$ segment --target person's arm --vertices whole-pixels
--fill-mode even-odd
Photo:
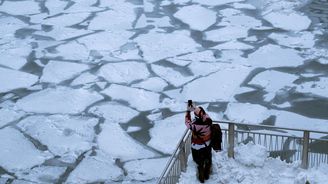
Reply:
[[[190,128],[192,123],[191,118],[191,116],[190,111],[186,111],[185,118],[185,123],[188,129],[189,128]]]

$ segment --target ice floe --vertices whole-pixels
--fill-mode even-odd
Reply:
[[[167,156],[166,158],[148,159],[130,161],[124,164],[124,168],[126,168],[127,172],[127,177],[130,179],[140,181],[148,181],[152,179],[154,180],[153,182],[158,179],[164,169],[165,166],[169,158]]]
[[[102,96],[95,92],[90,92],[84,89],[73,89],[65,87],[59,87],[54,89],[48,88],[44,90],[37,92],[31,94],[17,101],[17,106],[23,110],[27,112],[46,113],[64,113],[73,114],[82,112],[85,108],[95,102],[103,99]]]
[[[53,0],[51,1],[45,1],[45,7],[48,9],[49,15],[55,15],[63,12],[67,6],[68,6],[69,2],[58,0]]]
[[[66,161],[74,162],[77,157],[84,152],[92,148],[93,140],[95,136],[94,127],[98,123],[98,119],[94,118],[89,118],[73,117],[65,115],[53,115],[49,116],[30,116],[22,120],[18,125],[20,129],[35,139],[39,140],[42,144],[47,146],[50,152],[57,156],[59,156]]]
[[[123,172],[117,165],[116,167],[115,161],[113,158],[98,150],[97,149],[96,155],[92,155],[90,152],[72,172],[69,176],[66,182],[66,183],[70,184],[77,183],[85,183],[106,182],[112,182],[119,181],[123,176]]]
[[[197,61],[216,62],[217,60],[213,52],[214,51],[208,50],[204,50],[206,51],[195,52],[188,54],[175,57],[167,59],[169,61],[177,65],[181,66],[185,66],[193,61]]]
[[[95,75],[90,73],[91,72],[87,72],[83,73],[78,77],[72,81],[71,85],[74,86],[80,85],[84,85],[92,83],[94,83],[97,81],[98,77],[98,76]]]
[[[27,172],[18,173],[18,179],[29,181],[32,183],[54,183],[58,182],[59,177],[65,172],[66,168],[66,167],[47,166],[37,166],[39,167],[34,167],[30,172],[26,173]]]
[[[65,80],[66,80],[70,79],[84,71],[88,69],[89,68],[88,66],[84,64],[68,62],[54,61],[49,61],[49,63],[45,66],[43,70],[43,74],[40,79],[40,82],[59,83]]]
[[[2,93],[10,91],[16,89],[23,88],[27,88],[31,86],[37,82],[38,80],[38,76],[28,73],[18,71],[9,69],[3,68],[0,67],[0,82],[1,80],[0,87],[0,93]]]
[[[159,106],[160,102],[159,101],[160,94],[148,91],[141,89],[133,88],[125,86],[113,84],[104,90],[103,89],[102,93],[107,95],[116,100],[123,100],[128,102],[130,106],[136,108],[137,110],[144,111],[155,109]]]
[[[235,49],[238,50],[249,50],[254,48],[254,47],[248,44],[243,43],[235,40],[231,40],[233,41],[229,41],[218,45],[214,47],[212,47],[212,49],[223,50],[228,50],[232,49],[231,50]]]
[[[256,7],[250,4],[237,3],[233,3],[232,6],[237,9],[245,9],[252,10],[256,10]]]
[[[328,90],[328,78],[326,77],[320,77],[318,81],[314,81],[308,82],[303,83],[297,86],[296,91],[303,93],[310,93],[310,94],[319,96],[327,98]]]
[[[133,84],[132,87],[141,88],[152,91],[157,92],[162,92],[163,90],[168,84],[166,81],[158,77],[151,77],[139,83]]]
[[[28,56],[32,51],[31,47],[28,43],[24,41],[18,40],[13,41],[10,39],[11,40],[0,45],[0,52],[1,56],[0,65],[2,65],[15,69],[19,69],[23,67],[27,62],[27,58]]]
[[[23,170],[30,169],[34,166],[42,164],[51,155],[40,151],[21,133],[17,130],[12,128],[6,127],[8,128],[0,129],[0,140],[6,140],[4,141],[0,141],[0,147],[3,149],[0,153],[0,166],[10,172],[20,171]]]
[[[146,61],[151,63],[165,58],[172,57],[179,55],[197,51],[197,47],[201,46],[195,42],[190,36],[190,32],[186,31],[176,31],[169,34],[165,33],[156,32],[152,31],[147,34],[140,35],[134,39],[140,47],[143,53],[143,57]]]
[[[313,48],[315,44],[316,41],[315,36],[313,33],[309,32],[299,32],[297,33],[282,34],[276,33],[271,33],[269,36],[269,38],[273,39],[275,41],[280,45],[281,45],[293,48]]]
[[[148,149],[140,143],[136,141],[131,137],[121,128],[119,124],[107,123],[105,121],[105,124],[102,124],[101,127],[102,131],[101,132],[98,136],[98,143],[99,149],[103,151],[108,154],[115,159],[116,158],[118,158],[124,161],[135,159],[150,158],[151,158],[157,155],[156,154]]]
[[[71,60],[82,60],[80,61],[85,62],[88,60],[90,51],[86,46],[76,41],[72,41],[64,44],[62,44],[56,47],[56,53],[45,53],[45,55],[49,57],[53,57],[64,56],[64,59]]]
[[[84,20],[90,16],[90,13],[86,13],[82,12],[84,13],[75,13],[63,14],[58,16],[41,18],[42,19],[32,19],[31,21],[34,23],[41,23],[47,25],[53,25],[62,27],[75,25],[82,22]]]
[[[28,25],[19,19],[13,17],[9,17],[3,16],[1,18],[0,16],[0,21],[2,28],[0,31],[0,33],[2,36],[0,43],[3,43],[3,40],[9,39],[13,39],[15,31]],[[1,9],[3,7],[1,6],[0,6]]]
[[[224,113],[225,117],[230,120],[236,122],[251,124],[258,124],[262,123],[264,119],[268,118],[267,114],[268,110],[266,107],[260,105],[247,103],[228,103],[227,108]]]
[[[108,123],[126,123],[133,118],[139,114],[140,113],[126,106],[120,104],[116,102],[106,102],[106,103],[92,107],[89,111],[90,112],[97,115],[101,117],[104,117]]]
[[[248,33],[248,30],[246,29],[242,29],[238,26],[228,26],[222,28],[209,31],[205,32],[205,39],[210,41],[219,42],[223,42],[233,40],[235,40],[239,38],[243,38],[247,37]]]
[[[12,122],[19,119],[20,118],[26,114],[23,112],[12,109],[6,108],[1,108],[0,111],[0,128],[4,126],[10,122]]]
[[[245,78],[250,72],[250,68],[242,66],[235,65],[230,68],[226,68],[208,76],[200,78],[189,83],[184,86],[182,92],[181,91],[182,97],[180,97],[186,101],[189,99],[194,99],[195,101],[204,102],[228,101],[234,96],[235,92],[239,87]],[[232,84],[231,81],[235,81]],[[208,89],[210,90],[203,90]],[[226,77],[229,76],[229,78]]]
[[[234,15],[226,17],[223,17],[221,21],[219,22],[218,26],[227,26],[234,27],[234,26],[240,29],[244,29],[246,30],[252,28],[258,28],[262,26],[262,25],[261,21],[255,18],[249,16],[243,15],[241,15],[237,14],[239,15]]]
[[[203,31],[205,30],[216,22],[216,12],[198,5],[192,5],[190,6],[185,6],[183,7],[179,10],[173,16],[179,19],[183,22],[189,25],[190,28],[196,30]]]
[[[279,67],[285,66],[286,67],[294,67],[303,64],[304,59],[300,56],[296,50],[285,48],[279,47],[281,46],[273,45],[269,44],[259,48],[258,50],[248,55],[248,59],[250,63],[253,67],[262,67],[266,68]]]
[[[53,26],[53,28],[52,30],[48,32],[40,31],[36,31],[35,34],[38,35],[47,36],[52,38],[58,41],[70,39],[78,37],[92,33],[92,31],[88,30],[82,30],[66,27],[57,26]],[[68,50],[71,51],[73,51],[73,49]],[[66,55],[65,53],[64,55]]]
[[[274,27],[279,28],[286,30],[295,31],[300,31],[305,30],[310,26],[311,22],[311,21],[308,17],[297,12],[286,12],[288,13],[280,12],[273,11],[269,13],[264,15],[263,18],[270,22]]]
[[[126,83],[128,84],[134,81],[139,80],[146,79],[150,74],[148,70],[146,65],[144,63],[136,62],[120,62],[118,63],[109,63],[103,66],[99,69],[98,75],[104,78],[110,83]]]
[[[241,2],[245,0],[222,0],[218,1],[206,0],[192,0],[193,2],[205,5],[214,6],[218,6],[227,4],[235,2]]]
[[[39,3],[34,1],[17,1],[19,2],[13,1],[7,1],[2,3],[0,7],[0,12],[4,12],[13,15],[28,15],[40,13],[40,10]]]
[[[186,76],[181,73],[173,68],[169,67],[166,67],[158,65],[153,64],[152,63],[151,68],[157,75],[171,84],[177,87],[178,87],[193,79],[195,77],[193,76]]]
[[[186,126],[184,122],[184,114],[179,113],[181,114],[174,115],[165,119],[157,121],[154,122],[154,127],[150,129],[150,133],[151,139],[148,143],[148,145],[164,153],[171,154],[172,154],[176,147],[178,143],[178,142],[186,129]]]

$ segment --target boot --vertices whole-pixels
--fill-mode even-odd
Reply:
[[[204,179],[207,180],[209,179],[209,176],[211,172],[211,162],[210,164],[208,160],[205,161],[204,174]]]
[[[198,178],[200,182],[200,183],[204,183],[204,166],[198,166]]]

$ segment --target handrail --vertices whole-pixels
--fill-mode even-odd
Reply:
[[[226,133],[223,139],[228,139],[228,144],[224,144],[223,147],[228,146],[228,157],[234,157],[234,151],[235,139],[238,138],[238,134],[242,134],[243,137],[245,132],[247,135],[252,134],[254,139],[256,134],[258,137],[258,141],[261,141],[261,136],[264,136],[265,145],[267,142],[267,136],[271,136],[269,140],[271,148],[275,143],[275,147],[282,147],[285,138],[291,138],[295,147],[297,154],[293,159],[295,160],[302,159],[301,167],[306,169],[309,165],[309,156],[312,162],[312,157],[322,153],[313,153],[310,156],[309,144],[315,141],[324,141],[328,142],[328,139],[318,139],[310,138],[310,133],[328,134],[328,132],[323,131],[311,130],[292,128],[280,127],[265,125],[261,125],[241,123],[236,123],[231,121],[223,120],[215,121],[212,123],[218,123],[229,124],[228,129],[222,128],[222,131]],[[185,168],[190,151],[190,133],[189,129],[186,129],[175,150],[168,162],[165,168],[158,181],[158,184],[167,183],[172,184],[177,183],[182,172]],[[250,130],[243,130],[241,129],[235,130],[234,125],[246,126],[250,126],[258,128],[269,129],[291,130],[294,131],[303,132],[303,137],[295,136],[258,132],[253,132]],[[316,160],[316,163],[312,163],[311,167],[315,164],[319,164],[322,160]],[[295,142],[299,140],[303,145],[296,146],[295,144],[301,144]],[[273,144],[274,139],[272,139],[272,136],[276,137],[276,142]],[[171,170],[174,170],[174,173],[170,177]],[[175,167],[177,166],[176,162],[180,162],[179,167]],[[326,158],[328,158],[328,154],[324,152]],[[189,149],[185,150],[187,146]],[[281,142],[277,142],[279,140]]]

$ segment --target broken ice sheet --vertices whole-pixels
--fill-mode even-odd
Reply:
[[[297,12],[289,12],[275,11],[271,11],[270,13],[263,15],[264,19],[271,23],[274,27],[279,28],[286,30],[295,31],[300,31],[305,30],[310,26],[311,22],[311,21],[307,16]],[[280,21],[283,20],[285,21]],[[297,20],[299,21],[294,21]]]
[[[48,158],[52,157],[52,155],[44,153],[39,150],[21,133],[17,130],[13,128],[8,127],[0,130],[0,142],[0,146],[2,150],[0,153],[0,166],[9,172],[13,172],[26,170],[31,168],[34,166],[42,164]]]
[[[188,54],[183,55],[174,57],[172,58],[168,58],[167,60],[177,65],[181,66],[185,66],[192,62],[193,61],[197,61],[216,62],[217,60],[213,52],[214,51],[208,50],[204,50],[206,51],[195,52]]]
[[[28,73],[18,71],[9,69],[3,68],[0,67],[0,82],[1,80],[0,87],[0,93],[2,93],[10,91],[16,89],[23,88],[27,88],[31,86],[37,82],[38,80],[38,76]]]
[[[142,88],[148,90],[156,92],[162,92],[163,90],[168,84],[166,81],[158,77],[151,77],[139,83],[133,84],[132,87],[138,88]]]
[[[193,5],[189,6],[185,6],[176,12],[173,16],[185,23],[189,25],[190,28],[196,30],[203,31],[205,30],[216,22],[216,12],[213,11],[209,9],[203,7],[199,5]],[[192,12],[194,13],[189,13]]]
[[[75,13],[61,14],[57,16],[51,17],[47,17],[39,19],[35,19],[31,20],[32,22],[32,23],[48,25],[51,25],[63,27],[71,26],[79,23],[86,19],[90,16],[90,13],[87,13],[81,12],[79,13]]]
[[[237,14],[239,15],[236,15],[224,17],[222,19],[218,24],[218,26],[228,26],[232,27],[234,26],[239,28],[240,29],[247,29],[245,30],[252,28],[261,27],[262,25],[261,21],[255,18],[249,16],[243,15]]]
[[[25,180],[29,181],[33,183],[54,183],[58,182],[59,177],[65,172],[66,168],[67,167],[48,166],[37,166],[39,167],[35,167],[28,172],[29,173],[24,172],[20,173],[16,173],[16,174],[18,177],[18,179]]]
[[[319,77],[319,80],[315,81],[311,81],[303,83],[297,86],[296,91],[303,93],[310,93],[310,94],[319,96],[327,98],[328,94],[328,77]]]
[[[296,33],[290,33],[286,34],[278,33],[272,33],[268,36],[276,42],[280,45],[281,45],[293,48],[313,48],[315,44],[316,39],[314,34],[310,32],[300,32]]]
[[[70,79],[84,71],[90,68],[88,67],[90,66],[83,64],[70,62],[52,61],[52,60],[44,67],[43,72],[43,74],[40,79],[41,82],[58,83],[62,82],[62,81]]]
[[[23,40],[12,40],[10,37],[10,40],[4,44],[0,44],[0,56],[1,54],[0,64],[14,69],[19,69],[23,67],[27,62],[27,58],[28,56],[32,51],[30,44],[27,41]]]
[[[95,75],[90,73],[90,72],[87,72],[83,73],[78,77],[73,80],[71,84],[72,86],[83,85],[87,84],[94,83],[97,81],[98,77]]]
[[[133,107],[140,111],[145,111],[154,109],[158,108],[160,104],[159,100],[160,94],[153,92],[148,91],[141,89],[133,88],[125,86],[113,84],[101,92],[107,95],[116,100],[123,100],[129,103],[131,107]]]
[[[35,1],[3,1],[1,4],[0,8],[0,12],[4,12],[13,15],[28,15],[40,13],[40,10],[39,3]]]
[[[235,49],[238,50],[249,50],[255,48],[252,46],[235,40],[231,40],[231,41],[226,42],[218,45],[214,47],[212,47],[212,49],[223,50]]]
[[[148,145],[164,153],[168,154],[172,154],[175,149],[177,145],[179,140],[183,134],[186,129],[186,126],[184,122],[184,117],[185,117],[184,113],[180,113],[169,117],[162,120],[155,121],[154,123],[154,127],[150,129],[150,133],[151,139],[148,143]]]
[[[48,88],[44,90],[37,92],[31,94],[17,101],[16,106],[27,112],[46,113],[56,113],[73,114],[82,112],[86,107],[92,104],[97,101],[104,99],[102,96],[95,92],[90,92],[84,89],[73,89],[66,87],[58,87],[53,89],[52,88]]]
[[[52,30],[48,32],[40,31],[36,31],[34,34],[51,37],[52,38],[58,41],[64,40],[72,38],[77,37],[91,33],[93,31],[87,30],[76,29],[72,28],[59,26],[52,26]],[[73,49],[68,50],[71,51],[73,51]]]
[[[124,161],[135,159],[150,158],[151,158],[157,155],[156,154],[148,149],[147,147],[136,141],[131,137],[121,128],[119,124],[109,123],[106,122],[100,126],[102,130],[101,132],[98,136],[98,143],[99,149],[103,151],[113,158],[118,158]]]
[[[241,2],[245,0],[222,0],[218,1],[208,0],[191,0],[195,3],[197,3],[210,6],[218,6],[231,3],[236,2]]]
[[[14,37],[15,31],[21,28],[28,26],[28,24],[27,24],[20,20],[20,19],[9,16],[1,16],[0,18],[0,22],[1,26],[0,33],[1,37],[0,41],[1,43],[3,39],[7,38],[14,39]]]
[[[225,68],[215,73],[208,76],[197,79],[185,85],[181,93],[182,97],[181,98],[185,100],[192,99],[196,101],[203,102],[231,101],[231,99],[236,93],[239,87],[243,81],[248,75],[251,69],[251,68],[238,65],[232,65],[231,68]],[[211,89],[209,90],[202,90],[204,89]],[[230,81],[234,81],[233,83]]]
[[[283,48],[279,46],[270,44],[261,47],[257,50],[249,55],[248,56],[248,60],[253,67],[263,67],[267,68],[287,66],[290,67],[302,65],[304,60],[298,53],[296,50],[292,49]]]
[[[109,63],[101,67],[98,72],[98,75],[104,78],[110,83],[126,83],[128,84],[134,81],[148,78],[150,74],[148,70],[146,65],[144,63],[136,62],[120,62],[116,63]]]
[[[4,126],[10,122],[12,122],[16,120],[17,120],[25,115],[25,113],[21,111],[13,110],[15,109],[4,108],[0,108],[0,128]]]
[[[89,152],[86,156],[72,172],[69,176],[66,182],[66,183],[70,184],[77,183],[92,183],[107,182],[111,182],[118,181],[122,179],[124,174],[122,170],[115,164],[115,160],[110,156],[106,154],[99,150],[96,150],[96,152],[94,155]]]
[[[181,73],[173,68],[169,67],[166,67],[158,65],[152,64],[151,67],[153,71],[163,79],[167,81],[171,84],[175,86],[176,87],[178,87],[186,83],[194,78],[194,76],[186,76]]]
[[[190,36],[190,32],[186,31],[176,31],[169,34],[167,33],[163,33],[151,31],[147,34],[143,34],[134,39],[140,47],[143,53],[143,57],[146,61],[151,63],[165,58],[172,57],[183,54],[197,51],[197,47],[201,46],[193,40]]]
[[[140,113],[131,108],[120,104],[116,102],[106,102],[106,103],[92,107],[89,111],[89,112],[104,118],[109,123],[126,123],[139,114]]]
[[[91,149],[93,140],[95,136],[94,127],[98,123],[98,119],[94,118],[85,118],[63,115],[52,115],[50,116],[30,116],[26,118],[19,122],[18,127],[23,131],[32,137],[48,147],[49,151],[55,155],[65,159],[67,161],[71,159],[73,163],[79,155],[87,150]]]
[[[124,167],[127,171],[127,177],[132,180],[143,181],[148,181],[152,179],[157,180],[160,176],[165,166],[169,159],[169,157],[165,157],[167,158],[146,159],[130,161],[125,163]]]
[[[228,26],[222,28],[209,31],[205,32],[205,38],[203,38],[210,41],[219,42],[223,42],[233,40],[235,40],[239,38],[243,38],[247,37],[248,33],[248,29],[242,29],[238,26]]]

